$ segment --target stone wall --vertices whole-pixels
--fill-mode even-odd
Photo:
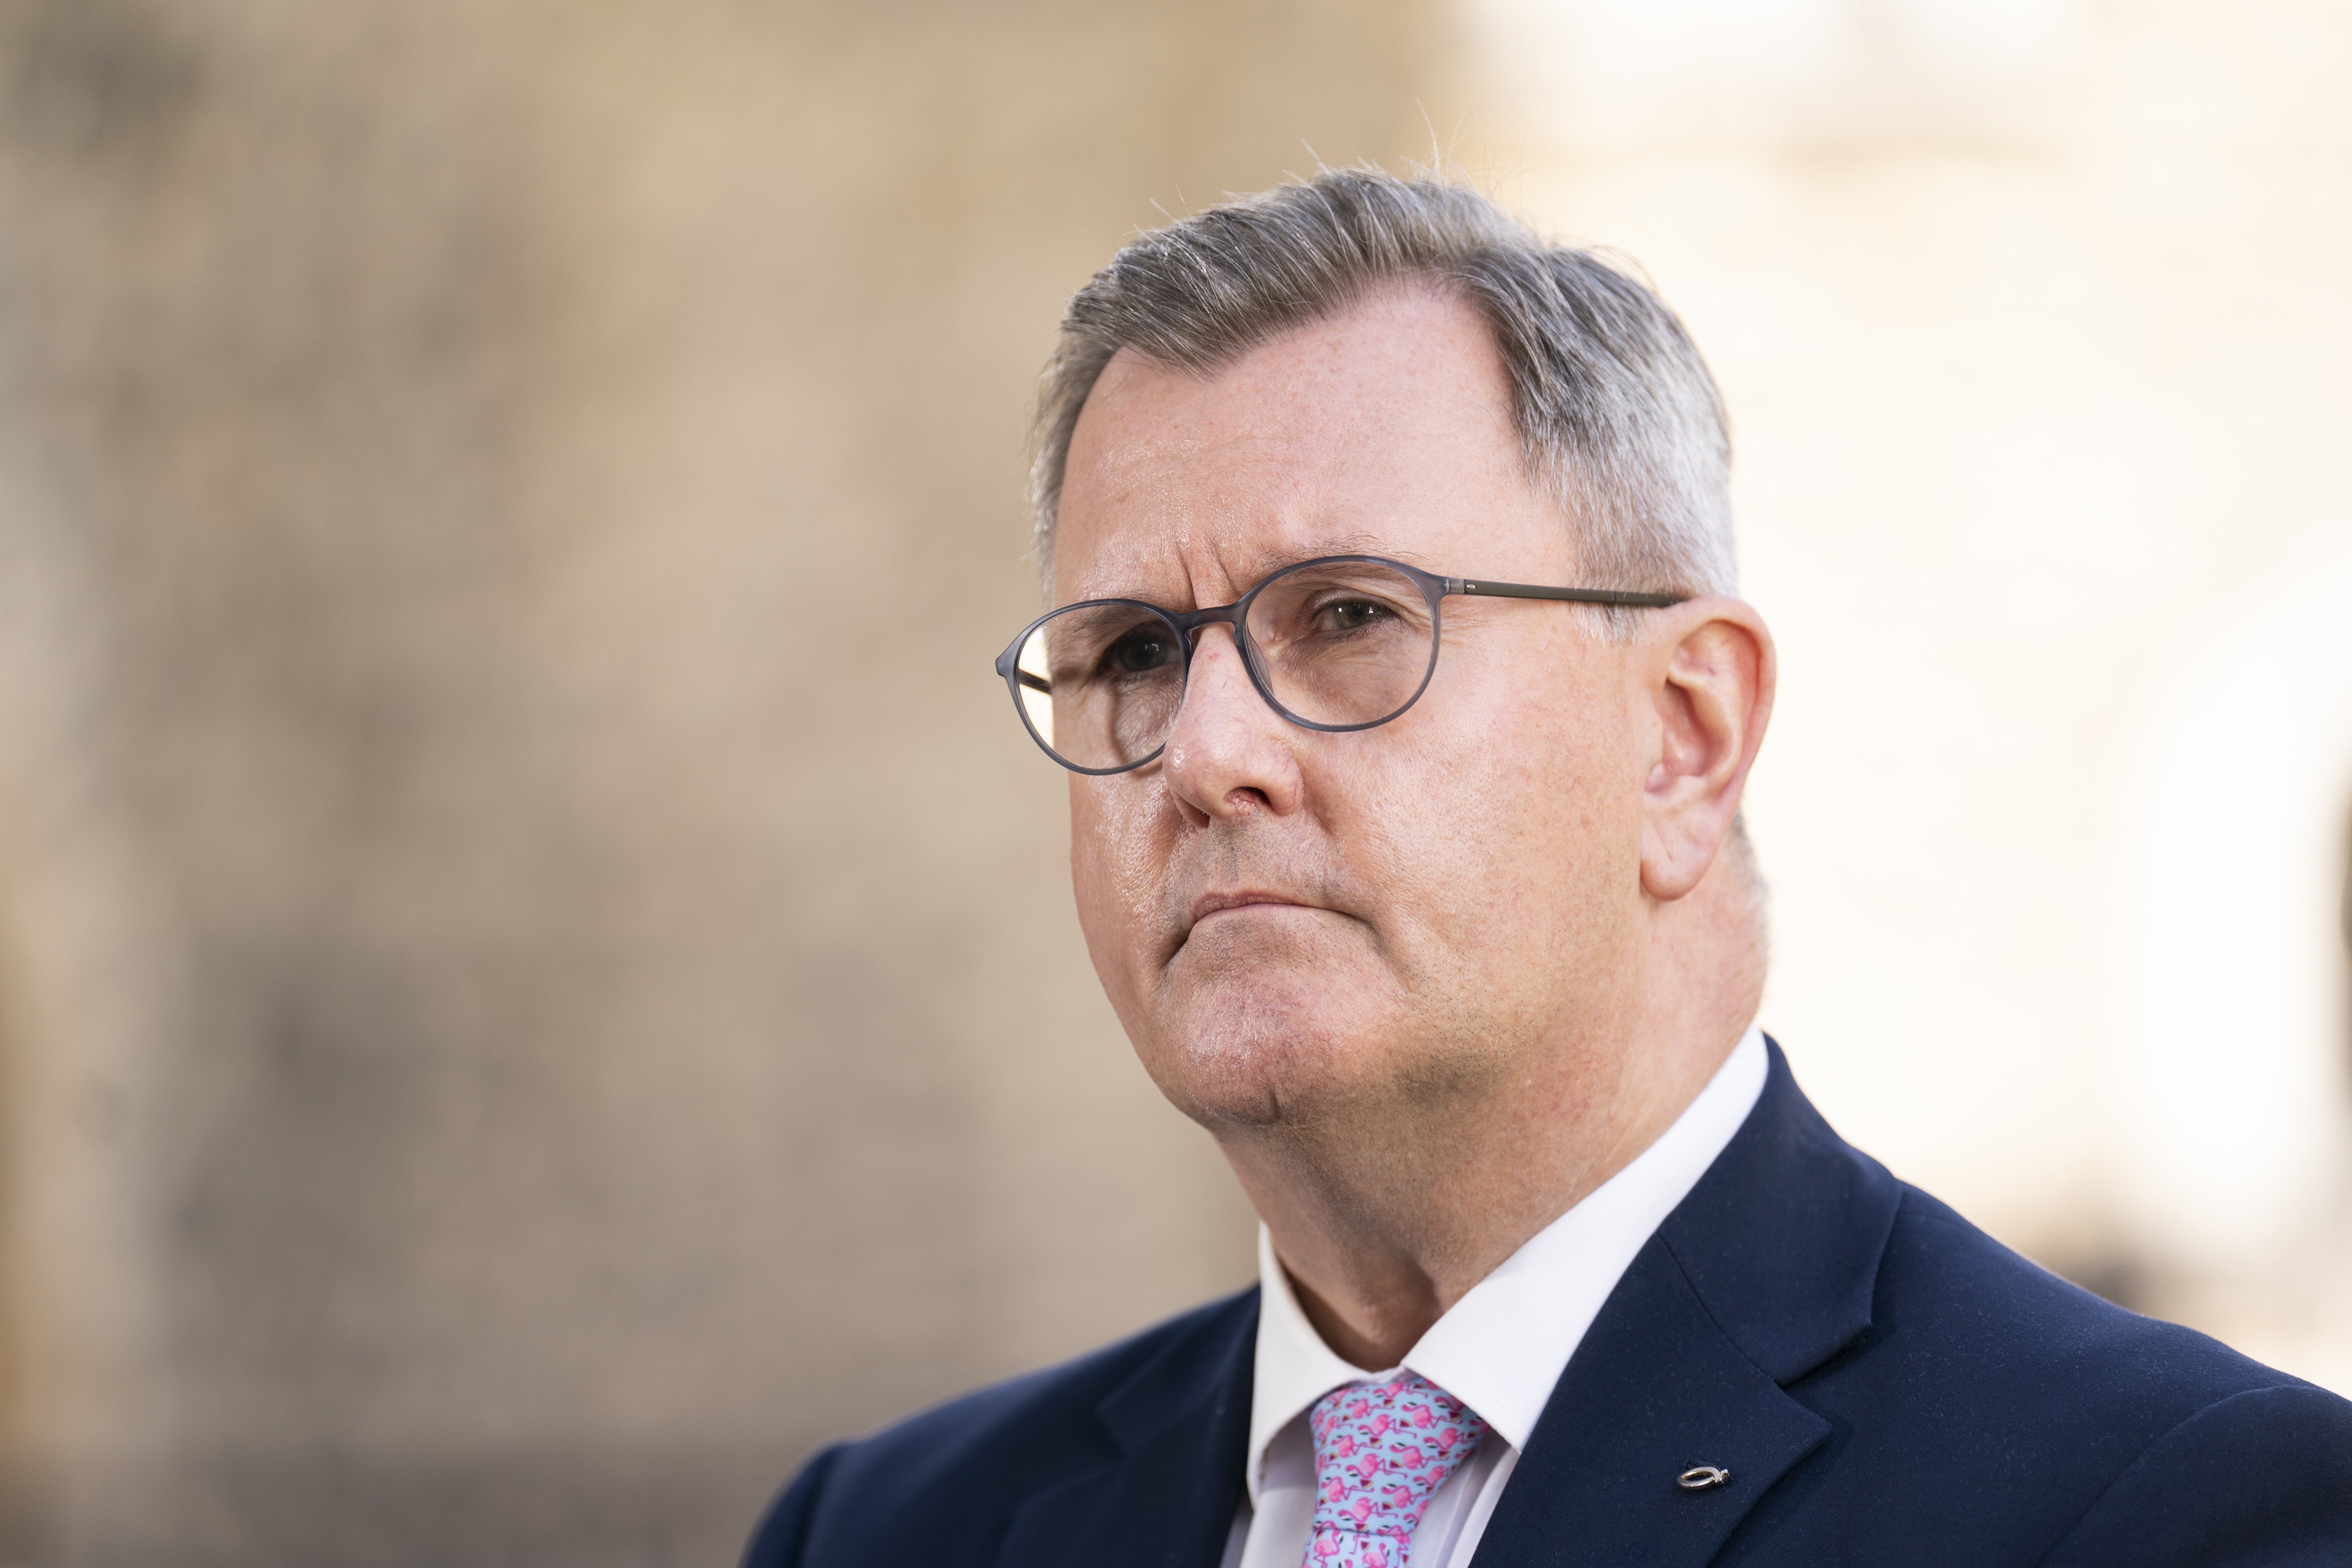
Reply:
[[[1035,603],[1020,503],[1024,405],[1063,299],[1138,224],[1308,164],[1426,149],[1420,98],[1447,40],[1415,1],[845,5],[428,0],[19,0],[0,7],[0,1408],[5,1438],[0,1563],[208,1564],[725,1562],[775,1483],[814,1443],[1111,1336],[1246,1278],[1252,1226],[1207,1141],[1157,1100],[1097,992],[1067,908],[1060,778],[1017,731],[988,660]]]

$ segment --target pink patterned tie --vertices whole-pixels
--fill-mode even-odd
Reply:
[[[1488,1428],[1478,1416],[1427,1379],[1411,1373],[1385,1384],[1351,1384],[1322,1397],[1308,1413],[1317,1459],[1318,1505],[1303,1568],[1408,1568],[1412,1538],[1438,1488],[1475,1452]]]

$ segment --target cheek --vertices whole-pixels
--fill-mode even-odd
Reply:
[[[1145,955],[1157,929],[1167,855],[1164,793],[1154,781],[1118,778],[1100,780],[1073,775],[1070,784],[1071,866],[1076,908],[1090,952],[1104,984],[1117,992],[1124,988],[1121,978]]]
[[[1400,752],[1366,805],[1364,837],[1381,844],[1366,868],[1377,868],[1398,926],[1399,946],[1444,952],[1479,973],[1499,972],[1571,946],[1618,893],[1637,886],[1639,820],[1622,776],[1626,769],[1621,726],[1600,710],[1597,691],[1563,679],[1532,693],[1519,675],[1465,681],[1440,720]]]

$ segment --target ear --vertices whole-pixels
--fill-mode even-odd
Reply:
[[[1739,599],[1718,595],[1696,599],[1661,611],[1629,667],[1635,679],[1637,733],[1646,733],[1641,872],[1644,891],[1662,901],[1679,899],[1696,888],[1712,865],[1737,816],[1747,777],[1769,721],[1777,679],[1776,655],[1770,634],[1754,608]]]

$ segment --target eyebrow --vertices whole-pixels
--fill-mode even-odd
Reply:
[[[1240,594],[1278,572],[1304,562],[1337,556],[1370,555],[1401,562],[1434,572],[1438,569],[1418,552],[1400,549],[1388,542],[1364,532],[1328,536],[1294,548],[1270,549],[1248,557],[1249,571],[1240,575]],[[1077,603],[1098,599],[1122,598],[1158,604],[1140,591],[1087,591],[1070,602]],[[1170,603],[1160,607],[1178,610],[1183,607]]]
[[[1424,563],[1411,552],[1401,552],[1389,542],[1370,534],[1352,533],[1326,539],[1308,548],[1269,552],[1256,558],[1255,564],[1260,568],[1252,580],[1255,581],[1300,562],[1333,556],[1373,555],[1417,565]]]

